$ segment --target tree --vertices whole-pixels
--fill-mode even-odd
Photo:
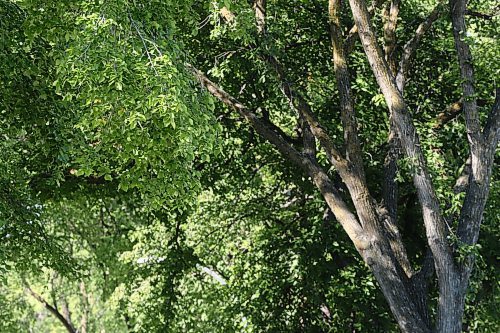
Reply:
[[[98,305],[119,318],[111,327],[136,331],[200,331],[223,327],[227,331],[332,331],[340,322],[354,329],[392,330],[392,326],[366,267],[372,272],[402,332],[460,332],[468,287],[479,250],[478,238],[488,197],[499,136],[499,100],[489,62],[499,56],[494,41],[498,21],[488,1],[468,10],[465,1],[431,4],[418,2],[375,1],[370,8],[361,0],[319,2],[285,1],[157,1],[143,2],[113,1],[49,2],[34,0],[0,2],[7,21],[1,23],[0,73],[3,84],[0,90],[2,153],[0,182],[8,188],[0,196],[1,265],[4,271],[12,261],[22,274],[40,275],[40,267],[57,269],[78,288],[81,272],[87,272],[95,293],[106,300]],[[32,238],[39,240],[26,249],[15,241]],[[351,308],[341,304],[348,295],[356,295]],[[34,265],[26,265],[32,253],[40,260]],[[349,284],[338,292],[332,283]],[[415,21],[413,12],[429,13]],[[46,302],[41,294],[32,289],[32,295]]]
[[[385,197],[382,210],[379,209],[367,185],[358,135],[358,129],[340,23],[340,1],[330,0],[329,5],[329,16],[334,68],[340,102],[341,115],[344,131],[345,152],[340,151],[312,111],[303,93],[297,91],[291,86],[284,70],[274,55],[264,54],[265,61],[275,72],[283,93],[298,115],[302,133],[303,146],[301,151],[289,143],[282,131],[276,131],[277,126],[256,116],[256,112],[227,93],[194,68],[193,73],[212,95],[242,115],[261,136],[273,144],[286,159],[304,170],[321,193],[329,207],[352,241],[365,262],[372,270],[402,331],[407,332],[431,332],[432,328],[427,305],[428,271],[434,266],[439,288],[438,312],[435,323],[437,332],[461,332],[463,311],[467,287],[474,261],[474,253],[467,253],[460,259],[457,254],[464,249],[476,246],[488,194],[494,155],[499,140],[499,102],[498,93],[485,124],[481,126],[475,93],[471,50],[463,39],[467,31],[464,23],[466,1],[450,2],[453,31],[461,72],[467,135],[470,149],[470,166],[468,183],[456,229],[451,231],[441,209],[416,129],[403,93],[410,60],[425,32],[438,17],[441,3],[418,28],[412,39],[405,45],[399,66],[395,65],[396,61],[394,37],[399,7],[399,1],[392,2],[386,12],[384,32],[385,44],[385,55],[379,46],[367,6],[363,1],[353,0],[349,2],[355,24],[365,53],[389,111],[393,144],[401,146],[412,170],[414,184],[421,207],[430,254],[419,270],[414,271],[407,256],[396,222],[396,204],[393,161],[398,156],[388,156]],[[336,170],[347,187],[356,213],[349,208],[331,179],[319,165],[316,159],[316,140],[325,153],[328,161]],[[266,1],[255,1],[257,32],[262,35],[265,31]],[[455,237],[458,244],[450,244],[449,237]]]

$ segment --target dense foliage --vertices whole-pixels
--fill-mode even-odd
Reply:
[[[335,145],[347,149],[346,125],[332,55],[328,1],[268,0],[265,21],[257,15],[254,1],[152,0],[147,1],[101,0],[0,0],[0,332],[398,332],[398,325],[373,273],[308,175],[243,117],[231,103],[214,93],[197,75],[198,68],[274,130],[290,147],[313,150],[314,160],[328,175],[351,211],[358,209],[337,167],[329,165],[329,156],[315,139],[311,149],[306,140],[309,130],[295,100],[294,90],[312,109]],[[375,1],[371,16],[381,43],[389,45],[386,27],[391,4],[398,6],[394,63],[403,57],[405,43],[413,38],[415,31],[435,8],[438,13],[423,36],[408,72],[404,93],[449,233],[447,238],[457,263],[476,258],[466,299],[463,329],[468,332],[496,332],[499,324],[498,248],[500,195],[497,172],[494,168],[478,244],[466,244],[455,234],[465,195],[463,181],[469,154],[461,77],[448,5],[429,0],[405,1]],[[348,4],[343,2],[338,17],[346,46],[362,164],[368,188],[377,206],[383,208],[392,116],[356,33],[348,34],[354,23]],[[474,58],[475,92],[480,120],[485,121],[495,101],[500,70],[499,19],[496,1],[478,0],[469,3],[466,40]],[[396,219],[411,265],[424,268],[429,251],[417,190],[412,181],[414,163],[398,149],[397,171],[394,175]],[[433,319],[438,311],[439,286],[436,278],[430,277],[428,310]]]

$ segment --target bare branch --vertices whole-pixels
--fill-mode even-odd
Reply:
[[[489,14],[491,13],[483,13],[467,9],[466,8],[465,14],[472,17],[480,18],[486,20],[493,20],[495,16],[496,16],[500,13],[498,11],[500,6],[497,6],[496,12]]]
[[[345,46],[345,54],[347,55],[351,53],[354,47],[355,42],[359,36],[358,35],[358,29],[356,25],[354,25],[349,31],[347,36],[345,39],[344,48]],[[373,14],[375,10],[383,4],[385,0],[374,0],[368,10],[371,16]]]
[[[422,23],[418,27],[413,37],[407,42],[403,48],[403,53],[399,63],[399,67],[398,71],[396,75],[396,81],[398,89],[403,92],[406,81],[406,76],[411,64],[414,54],[415,54],[421,40],[426,32],[430,29],[432,25],[440,16],[444,11],[444,1],[440,0],[440,1]]]
[[[346,160],[333,144],[333,141],[321,125],[316,117],[313,113],[309,105],[302,95],[293,90],[287,80],[284,72],[279,62],[273,57],[271,56],[266,58],[267,61],[275,71],[280,81],[281,90],[288,100],[291,108],[295,110],[307,121],[314,136],[318,139],[328,158],[332,165],[338,170],[342,170],[346,168]]]
[[[482,144],[478,145],[475,151],[471,149],[471,153],[464,169],[464,173],[458,180],[462,180],[463,186],[467,186],[466,195],[459,219],[457,234],[460,240],[466,244],[472,245],[476,244],[479,235],[479,231],[483,216],[484,209],[489,192],[490,181],[494,160],[495,153],[500,137],[500,99],[499,95],[500,89],[496,89],[496,98],[481,137]],[[474,259],[471,255],[465,269],[466,273],[470,273],[471,268]],[[464,181],[464,177],[467,177],[467,182]]]
[[[309,125],[306,120],[302,117],[301,116],[299,121],[301,128],[302,133],[304,150],[303,151],[306,156],[313,161],[316,161],[316,139],[312,133]]]
[[[469,157],[466,161],[463,167],[463,169],[460,175],[457,179],[454,185],[453,189],[454,193],[458,193],[465,192],[468,187],[469,181],[469,180],[472,170],[471,168],[472,160],[470,156]]]
[[[437,118],[437,122],[435,126],[434,127],[435,129],[439,129],[441,128],[449,122],[454,119],[460,114],[463,109],[463,98],[460,98],[458,101],[453,103],[446,108],[446,110],[438,114]]]
[[[381,285],[384,293],[389,299],[392,309],[396,309],[396,303],[398,306],[397,313],[411,313],[415,306],[407,291],[407,281],[400,272],[399,268],[395,264],[396,262],[386,241],[376,230],[372,230],[368,233],[364,231],[355,216],[346,205],[332,182],[324,171],[315,163],[305,156],[301,154],[288,144],[278,135],[263,124],[258,117],[241,103],[221,89],[198,70],[189,65],[188,67],[201,84],[215,97],[247,119],[256,132],[271,143],[286,159],[300,167],[310,175],[314,184],[320,191],[330,209],[350,238],[365,261],[371,268],[379,281],[383,281]],[[408,325],[415,326],[414,333],[430,333],[425,324],[421,325],[421,319],[417,317],[408,319]],[[319,126],[314,119],[306,119],[314,132],[313,126]],[[305,116],[313,117],[312,114],[304,113]]]
[[[340,4],[340,0],[329,0],[329,14],[330,32],[334,69],[338,91],[340,98],[340,105],[342,121],[344,126],[344,142],[346,145],[346,159],[351,163],[362,182],[365,182],[365,178],[361,150],[357,130],[357,123],[352,95],[350,80],[348,69],[347,61],[344,53],[342,37],[342,32],[339,18]]]
[[[378,216],[375,216],[376,208],[373,204],[374,201],[371,196],[366,181],[362,158],[362,153],[358,137],[357,124],[346,57],[345,57],[339,16],[340,6],[340,1],[336,0],[329,0],[329,19],[334,69],[336,78],[337,88],[339,93],[341,114],[344,130],[344,141],[346,145],[346,158],[350,166],[349,172],[338,171],[348,188],[356,208],[359,217],[364,225],[370,225],[371,228],[383,229],[388,238],[388,242],[399,264],[409,278],[412,273],[411,265],[409,261],[397,226],[395,217],[391,218],[397,213],[389,214],[382,214],[384,220],[380,222]],[[394,198],[395,207],[396,203],[397,198]]]
[[[391,113],[393,114],[398,136],[405,153],[412,165],[414,185],[416,189],[422,209],[428,244],[432,251],[435,260],[440,290],[440,312],[439,319],[454,315],[454,291],[450,289],[451,277],[455,276],[455,266],[450,247],[447,240],[447,230],[426,164],[417,133],[405,102],[383,57],[371,24],[369,13],[363,0],[349,0],[354,19],[359,30],[359,35],[364,49],[373,72]]]
[[[82,305],[83,309],[82,314],[80,325],[80,332],[83,333],[87,333],[88,319],[90,310],[89,309],[89,301],[87,292],[85,286],[85,284],[82,280],[80,284],[80,289]]]
[[[500,134],[500,88],[496,88],[496,94],[495,101],[491,110],[483,132],[484,142],[490,145],[494,148],[497,146],[499,140]],[[478,105],[480,105],[479,102],[478,100]]]
[[[254,0],[254,6],[256,21],[257,30],[258,34],[264,34],[266,31],[266,0]]]

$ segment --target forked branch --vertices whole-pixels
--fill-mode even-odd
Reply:
[[[313,182],[322,194],[329,207],[360,253],[369,246],[369,242],[354,214],[350,211],[332,182],[324,171],[313,161],[299,152],[264,123],[248,108],[208,79],[202,72],[190,65],[186,67],[192,72],[195,77],[213,96],[246,119],[259,135],[270,142],[286,159],[303,169],[311,178]]]

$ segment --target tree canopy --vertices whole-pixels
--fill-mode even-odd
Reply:
[[[499,324],[498,255],[499,190],[497,168],[500,119],[499,7],[494,0],[409,0],[348,0],[213,0],[86,0],[82,1],[0,0],[0,332],[409,332],[496,332]]]

